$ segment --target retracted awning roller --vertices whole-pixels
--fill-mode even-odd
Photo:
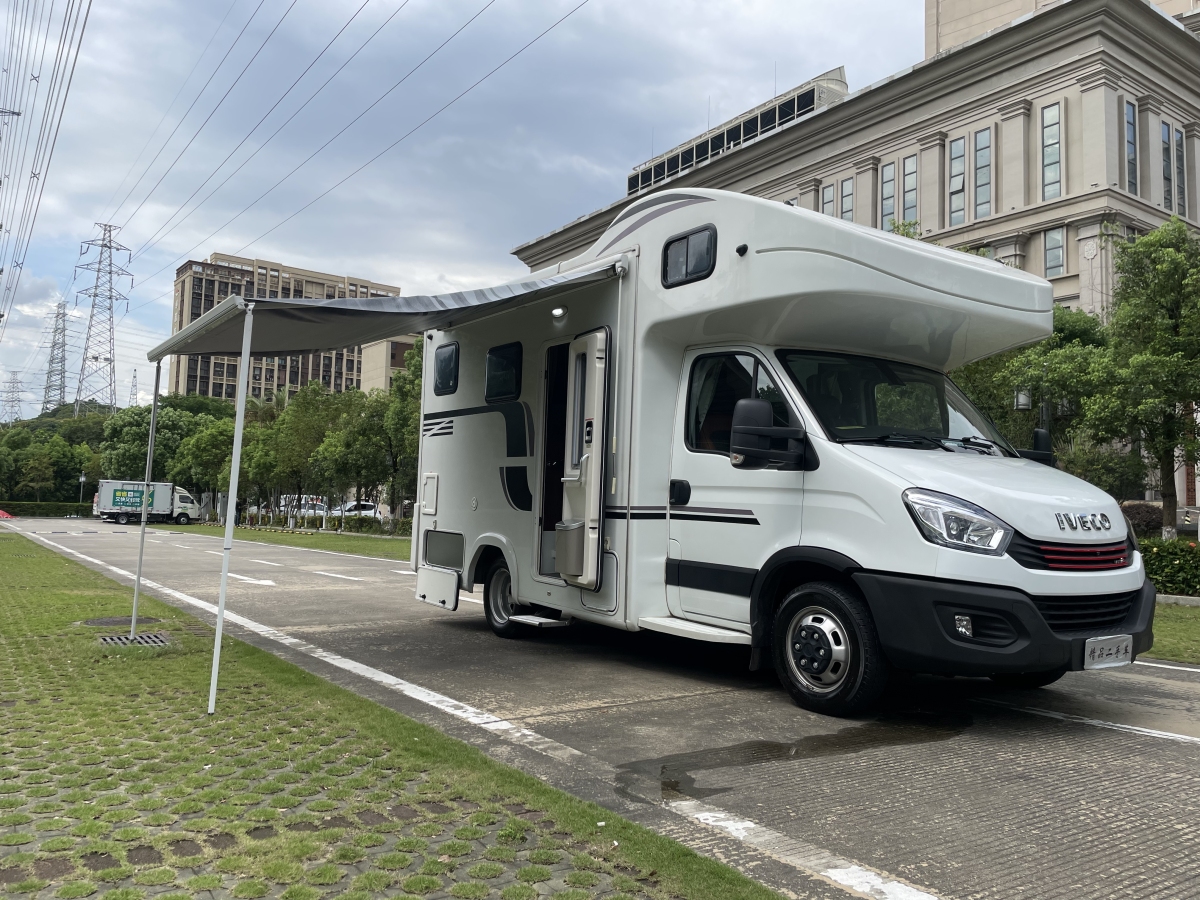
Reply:
[[[446,294],[360,298],[313,299],[244,299],[235,297],[221,303],[148,353],[149,361],[156,362],[169,355],[202,354],[239,354],[242,350],[245,304],[254,303],[254,325],[250,352],[255,355],[281,355],[354,346],[408,333],[415,333],[459,324],[619,275],[620,258],[611,257],[571,271],[483,289]]]

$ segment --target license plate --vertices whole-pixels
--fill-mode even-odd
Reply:
[[[1084,670],[1101,669],[1129,665],[1133,662],[1132,635],[1116,635],[1087,639],[1084,648]]]

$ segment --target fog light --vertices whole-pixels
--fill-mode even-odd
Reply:
[[[955,615],[955,628],[958,633],[963,636],[969,638],[973,638],[973,624],[970,616]]]
[[[566,315],[567,311],[566,307],[560,306],[561,307],[556,307],[551,310],[551,314],[553,318],[558,319],[562,318]]]

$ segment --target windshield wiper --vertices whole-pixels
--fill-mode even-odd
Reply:
[[[841,443],[878,443],[882,444],[895,443],[911,443],[922,444],[949,452],[955,452],[940,439],[917,433],[909,433],[894,432],[871,437],[851,438],[842,439]]]

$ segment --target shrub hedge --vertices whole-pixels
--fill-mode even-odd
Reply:
[[[92,517],[92,503],[54,502],[40,502],[0,501],[0,509],[13,516],[28,517]]]
[[[1146,539],[1141,541],[1140,546],[1147,574],[1160,594],[1200,596],[1200,549],[1195,541],[1180,539],[1169,541],[1158,539]]]
[[[1161,505],[1143,502],[1128,502],[1121,505],[1123,512],[1132,525],[1136,534],[1141,535],[1161,535],[1163,513]]]

